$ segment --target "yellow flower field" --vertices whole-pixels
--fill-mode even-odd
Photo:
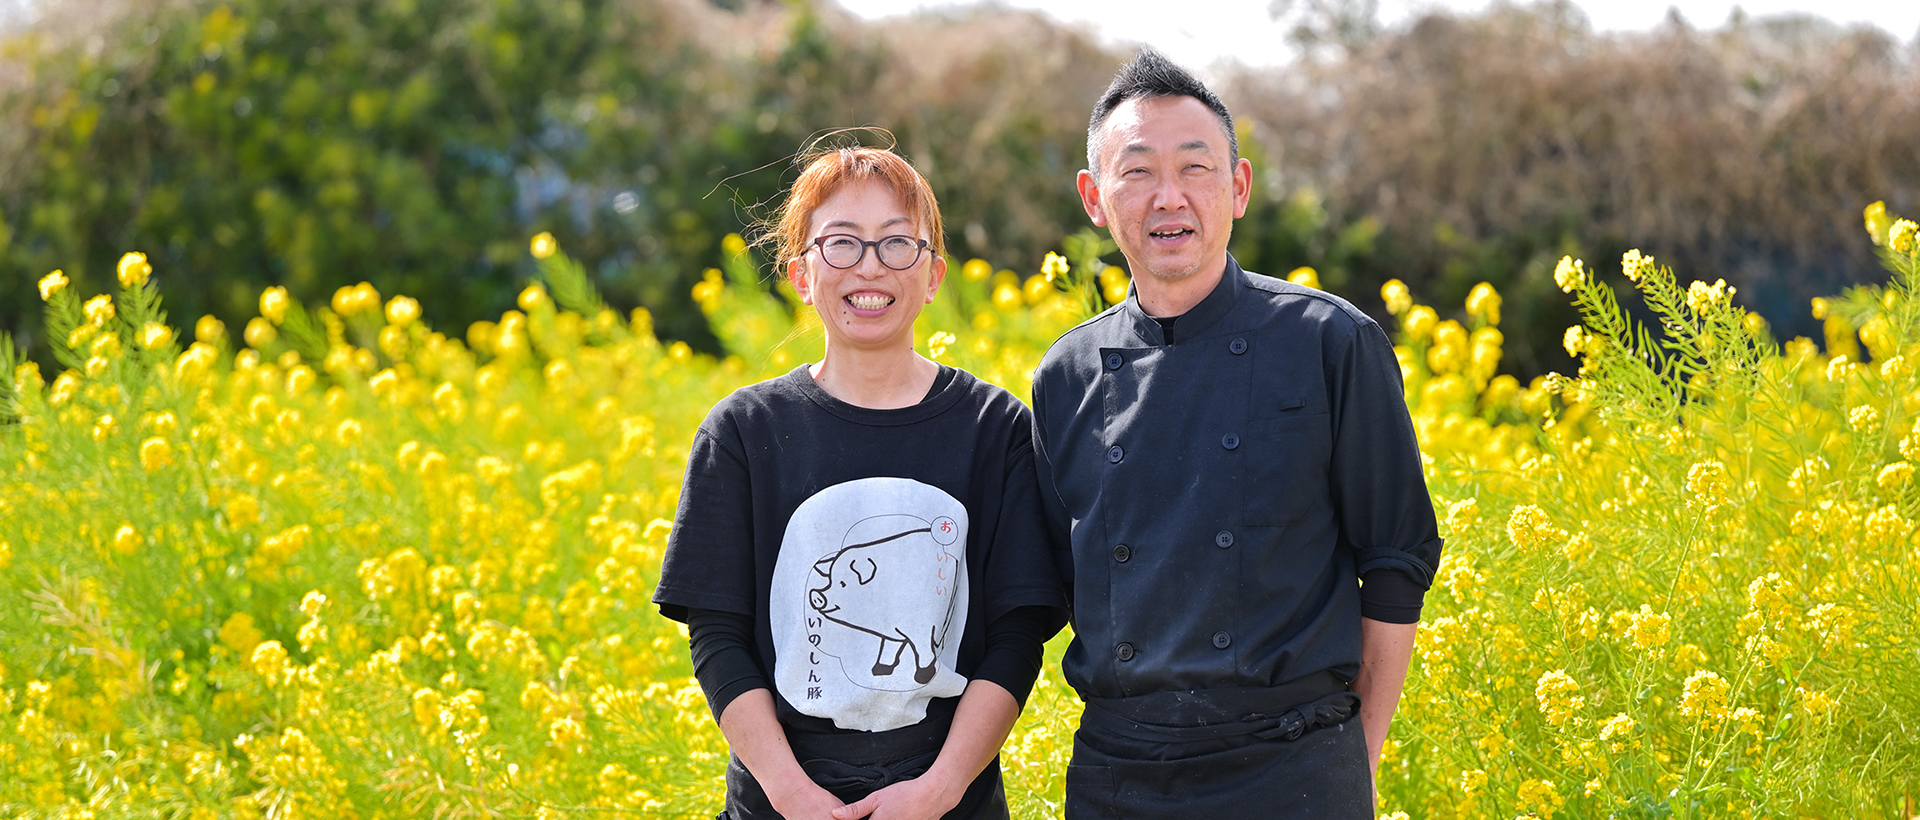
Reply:
[[[544,275],[509,313],[451,336],[424,326],[418,301],[357,285],[312,308],[273,288],[238,337],[211,317],[177,331],[161,312],[143,256],[122,261],[117,295],[82,295],[57,271],[39,283],[64,371],[49,378],[0,341],[11,378],[0,384],[0,814],[40,818],[712,817],[727,753],[690,672],[683,632],[648,604],[695,424],[727,391],[818,356],[819,331],[758,285],[760,273],[736,237],[694,294],[731,355],[718,359],[655,339],[648,314],[607,311],[578,268],[543,235],[532,244]],[[1384,289],[1447,546],[1380,779],[1383,818],[1913,817],[1920,786],[1920,580],[1915,579],[1920,339],[1914,225],[1874,207],[1867,226],[1893,273],[1890,283],[1816,303],[1830,338],[1777,344],[1723,284],[1690,283],[1634,252],[1621,268],[1661,323],[1633,324],[1594,269],[1568,259],[1555,277],[1587,318],[1564,338],[1582,370],[1522,385],[1501,374],[1500,294],[1482,286],[1450,320],[1395,282]],[[1045,344],[1091,310],[1125,295],[1125,274],[1072,252],[1031,276],[960,264],[917,331],[924,351],[1023,394]],[[1050,664],[1003,755],[1016,817],[1056,817],[1078,703]]]

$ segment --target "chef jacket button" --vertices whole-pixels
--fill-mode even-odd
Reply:
[[[1118,463],[1124,458],[1124,450],[1118,445],[1113,445],[1107,453],[1107,458],[1110,463]]]
[[[1105,364],[1108,370],[1118,370],[1124,363],[1124,359],[1120,353],[1108,353],[1105,359]]]
[[[1235,355],[1240,355],[1245,353],[1248,348],[1248,342],[1243,338],[1237,338],[1232,340],[1229,347],[1231,352]]]
[[[1212,637],[1212,642],[1215,647],[1219,649],[1225,649],[1229,647],[1231,643],[1231,637],[1226,631],[1218,631]]]
[[[1117,645],[1115,649],[1115,655],[1118,660],[1124,662],[1129,661],[1135,656],[1135,649],[1132,644],[1123,642]]]
[[[1221,439],[1221,443],[1224,448],[1230,450],[1236,449],[1240,444],[1240,437],[1235,434],[1228,433]]]
[[[1234,542],[1234,537],[1232,533],[1227,531],[1220,531],[1215,538],[1215,542],[1217,546],[1224,549],[1232,546]]]
[[[1130,560],[1131,554],[1131,549],[1126,545],[1122,544],[1117,546],[1113,549],[1113,556],[1115,561],[1121,563],[1125,563]]]

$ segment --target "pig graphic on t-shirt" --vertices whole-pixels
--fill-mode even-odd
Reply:
[[[934,678],[936,661],[952,619],[958,557],[946,546],[954,543],[954,521],[943,517],[931,522],[909,515],[886,515],[864,519],[850,528],[840,549],[815,561],[807,596],[808,606],[826,620],[875,637],[878,643],[871,671],[875,677],[891,676],[909,655],[915,683],[925,684]]]

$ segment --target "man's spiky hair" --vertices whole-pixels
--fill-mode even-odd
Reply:
[[[1219,120],[1227,139],[1231,161],[1237,163],[1239,156],[1232,116],[1223,101],[1195,77],[1151,48],[1143,50],[1131,61],[1121,68],[1094,107],[1089,123],[1087,138],[1088,167],[1097,180],[1099,173],[1099,153],[1102,143],[1102,128],[1114,110],[1129,100],[1150,97],[1193,97],[1212,111]]]

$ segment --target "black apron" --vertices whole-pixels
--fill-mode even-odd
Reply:
[[[784,727],[796,759],[812,780],[844,803],[851,804],[884,787],[923,775],[935,761],[949,729],[945,724],[927,720],[921,724],[880,733],[815,734]],[[730,756],[726,779],[726,808],[715,820],[780,820],[761,786],[736,756]],[[1008,820],[1009,812],[996,756],[971,784],[956,807],[943,816],[942,820]]]
[[[1355,695],[1330,675],[1276,688],[1164,692],[1125,698],[1090,699],[1081,721],[1066,778],[1066,820],[1181,820],[1222,817],[1298,818],[1302,820],[1371,820],[1373,815],[1371,774]]]

